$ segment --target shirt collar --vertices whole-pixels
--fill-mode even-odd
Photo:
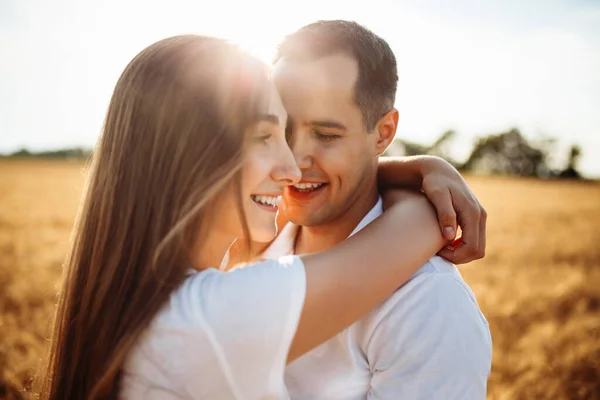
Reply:
[[[383,210],[382,201],[380,195],[377,202],[373,208],[366,214],[356,227],[348,237],[352,236],[361,230],[376,219],[378,217],[383,214]]]
[[[294,245],[298,232],[299,226],[292,223],[287,223],[282,229],[271,245],[264,251],[262,256],[265,258],[276,258],[281,256],[294,254]],[[372,222],[383,213],[382,199],[379,195],[377,202],[374,206],[363,218],[348,237],[351,237]]]

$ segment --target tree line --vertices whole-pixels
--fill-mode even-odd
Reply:
[[[449,147],[457,135],[456,131],[449,130],[440,135],[431,145],[425,145],[401,139],[397,139],[386,154],[421,155],[425,154],[439,156],[449,161],[462,172],[486,175],[499,175],[548,178],[583,179],[577,168],[578,162],[582,154],[581,148],[575,144],[568,149],[567,161],[563,168],[558,169],[550,167],[550,158],[554,155],[553,146],[557,140],[553,138],[545,138],[534,142],[527,140],[518,129],[514,128],[506,131],[482,136],[476,139],[472,151],[464,162],[456,162],[449,154]]]
[[[489,175],[499,175],[550,178],[582,179],[581,175],[577,168],[578,161],[582,153],[581,147],[574,145],[570,147],[566,164],[563,168],[558,170],[550,167],[549,160],[553,153],[552,147],[556,140],[552,138],[547,138],[534,143],[526,139],[518,129],[514,128],[503,132],[485,135],[476,139],[474,146],[468,158],[463,162],[457,162],[450,155],[449,147],[457,135],[456,131],[448,130],[438,137],[432,144],[426,145],[401,139],[397,139],[387,151],[385,155],[435,155],[446,159],[462,172]],[[33,152],[23,149],[1,156],[7,158],[39,158],[62,159],[87,159],[91,153],[91,149],[76,148],[37,152]]]

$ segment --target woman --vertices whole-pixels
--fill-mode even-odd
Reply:
[[[444,245],[434,213],[426,201],[417,197],[404,202],[402,208],[392,206],[384,215],[355,236],[322,253],[261,262],[226,273],[216,269],[235,238],[269,241],[275,234],[276,201],[286,185],[298,182],[300,174],[285,139],[286,114],[262,64],[223,40],[197,36],[179,36],[155,43],[136,56],[119,79],[110,103],[102,136],[96,148],[61,290],[42,398],[59,399],[139,398],[187,398],[234,399],[286,398],[282,374],[285,364],[335,335],[381,302]]]

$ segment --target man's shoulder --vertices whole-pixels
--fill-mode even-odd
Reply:
[[[440,289],[452,296],[466,296],[475,301],[475,296],[455,265],[448,261],[438,256],[434,256],[418,269],[407,282],[398,288],[382,305],[386,309],[392,307],[401,306],[406,302],[408,298],[417,297],[421,299],[439,299],[441,294]],[[447,287],[450,291],[445,290]]]
[[[359,345],[371,370],[380,375],[372,381],[380,393],[400,393],[410,398],[484,398],[487,378],[490,372],[492,356],[492,342],[488,323],[479,308],[473,294],[454,265],[438,257],[433,257],[407,282],[366,318],[362,330],[358,331]],[[430,371],[435,371],[433,379]]]
[[[475,296],[472,290],[464,279],[455,265],[439,256],[434,256],[425,263],[411,278],[408,282],[397,289],[390,298],[407,296],[413,290],[419,291],[419,289],[427,290],[423,295],[427,297],[439,297],[440,293],[436,291],[445,289],[450,290],[450,295],[459,297],[466,296],[477,305]]]
[[[394,324],[398,321],[401,321],[400,325],[420,325],[420,321],[435,318],[447,308],[449,304],[460,309],[471,318],[480,320],[487,325],[478,305],[474,294],[462,277],[456,266],[440,257],[436,256],[427,261],[405,284],[400,287],[385,301],[370,312],[357,327],[369,336],[377,329],[387,327],[382,325]]]
[[[451,275],[457,277],[462,280],[458,271],[455,265],[439,256],[435,256],[431,258],[412,276],[411,281],[419,277],[423,279],[438,275],[446,276]]]

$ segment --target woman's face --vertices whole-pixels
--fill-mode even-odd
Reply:
[[[297,183],[301,177],[301,172],[287,143],[285,135],[285,129],[287,121],[287,114],[276,89],[272,85],[268,110],[258,123],[249,130],[244,164],[242,174],[242,200],[243,210],[246,216],[252,240],[262,242],[267,242],[273,239],[277,232],[275,220],[278,210],[277,204],[286,186]],[[241,224],[234,209],[228,208],[227,215],[223,222],[228,221],[229,231],[237,230],[239,238],[242,232]]]

